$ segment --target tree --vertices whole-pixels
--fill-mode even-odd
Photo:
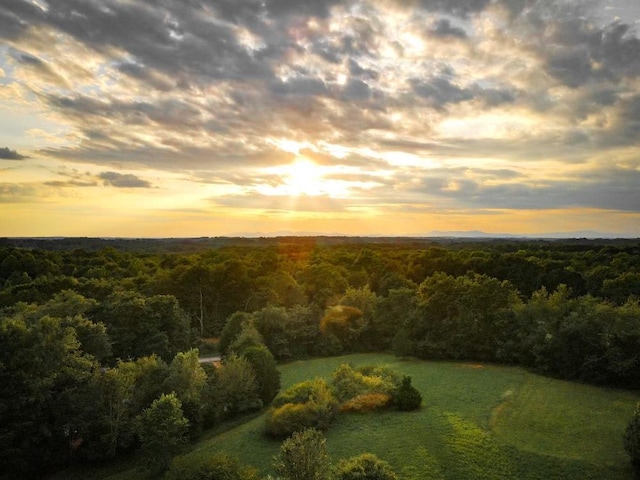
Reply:
[[[227,354],[230,346],[241,332],[244,323],[251,320],[251,314],[244,312],[235,312],[227,319],[225,324],[221,331],[219,345],[220,351],[223,356]]]
[[[269,404],[279,392],[281,384],[280,379],[280,375],[274,357],[264,345],[251,347],[245,350],[242,355],[249,363],[255,374],[258,390],[258,394],[264,405]]]
[[[412,381],[410,376],[405,376],[403,379],[401,384],[393,395],[393,400],[396,407],[397,408],[402,411],[407,411],[416,410],[420,408],[422,400],[421,394],[411,383]]]
[[[234,353],[241,356],[246,349],[259,346],[264,345],[262,337],[254,325],[252,320],[246,320],[242,325],[242,329],[228,348],[228,353]]]
[[[638,404],[632,418],[629,422],[626,428],[623,439],[624,443],[624,447],[629,456],[634,469],[635,476],[640,479],[640,402]]]
[[[324,436],[320,431],[313,429],[307,429],[300,432],[294,433],[291,437],[284,441],[280,449],[280,453],[275,459],[273,466],[276,471],[285,480],[330,480],[330,458],[327,452],[326,445],[326,440]]]
[[[175,394],[173,393],[167,395],[163,394],[156,400],[136,418],[135,427],[140,440],[143,463],[149,472],[154,475],[160,474],[169,468],[172,457],[180,451],[187,442],[187,435],[189,424],[188,420],[184,417],[180,401]]]
[[[357,348],[361,336],[366,330],[368,325],[362,311],[358,308],[344,305],[336,305],[327,308],[325,314],[321,320],[320,325],[320,330],[324,335],[333,336],[339,343],[342,350],[350,351]]]
[[[398,480],[398,477],[389,464],[370,453],[365,453],[360,455],[346,459],[341,460],[335,469],[335,480]]]
[[[262,405],[258,396],[258,390],[255,373],[248,361],[244,358],[232,354],[226,358],[222,364],[216,370],[215,382],[213,392],[214,398],[211,399],[219,410],[219,415],[230,415],[249,410],[253,408],[260,408]]]
[[[417,339],[416,354],[422,358],[451,358],[455,359],[472,358],[478,360],[495,360],[497,348],[504,340],[505,332],[511,321],[511,313],[514,307],[519,301],[516,291],[510,283],[484,275],[472,274],[456,277],[438,273],[424,280],[420,285],[418,294],[424,318],[416,320],[412,325],[406,325],[412,338]]]
[[[189,345],[190,321],[186,314],[180,307],[175,297],[171,296],[157,295],[149,297],[133,292],[117,291],[91,313],[94,318],[104,323],[113,342],[113,356],[122,359],[133,359],[154,354],[159,355],[164,361],[170,361],[177,352],[187,349]]]
[[[197,436],[201,430],[203,421],[202,400],[203,391],[206,381],[206,374],[199,362],[199,354],[197,349],[192,349],[188,351],[176,354],[168,369],[168,375],[165,381],[165,391],[170,392],[174,392],[180,400],[182,405],[183,411],[190,424],[190,433],[192,438]]]
[[[76,431],[83,431],[87,423],[91,402],[89,383],[98,366],[94,357],[82,351],[74,329],[65,325],[65,320],[48,315],[38,318],[18,314],[10,317],[0,317],[0,471],[14,474],[15,478],[26,478],[46,471],[67,461],[70,450],[70,440],[75,439]]]
[[[286,330],[288,322],[288,314],[285,308],[279,307],[267,307],[258,311],[253,314],[254,322],[255,327],[263,338],[264,343],[275,358],[282,359],[291,356],[289,345],[289,337]]]

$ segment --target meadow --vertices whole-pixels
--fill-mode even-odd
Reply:
[[[512,479],[629,479],[632,475],[628,458],[623,449],[621,435],[640,396],[637,392],[614,390],[538,376],[521,368],[486,364],[401,360],[385,354],[356,354],[345,356],[292,362],[281,366],[283,388],[315,376],[327,377],[340,363],[350,363],[356,366],[375,364],[388,366],[411,377],[424,398],[420,411],[408,413],[389,411],[383,413],[342,415],[326,434],[328,449],[334,461],[369,451],[389,462],[403,480]],[[265,438],[263,433],[264,417],[260,415],[214,436],[208,435],[195,445],[188,455],[194,458],[222,451],[238,456],[243,463],[255,466],[264,474],[271,473],[272,457],[278,452],[279,442]],[[134,478],[137,472],[126,470],[104,478],[119,480]]]

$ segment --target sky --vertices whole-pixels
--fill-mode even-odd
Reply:
[[[0,3],[0,236],[179,237],[300,234],[419,236],[443,232],[477,231],[523,235],[590,231],[608,235],[640,237],[640,1],[634,0],[67,0],[7,0]]]

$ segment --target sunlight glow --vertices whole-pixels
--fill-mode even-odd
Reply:
[[[323,182],[323,178],[322,172],[318,166],[309,160],[302,158],[298,158],[294,163],[287,167],[285,175],[285,187],[289,195],[295,196],[304,195],[317,196],[327,192],[327,185]]]

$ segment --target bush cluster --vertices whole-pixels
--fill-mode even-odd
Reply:
[[[376,411],[386,409],[394,402],[390,395],[381,393],[368,393],[366,394],[359,395],[349,400],[341,405],[340,411],[346,413],[363,413]]]
[[[272,437],[283,438],[306,428],[314,428],[320,430],[326,430],[334,420],[338,412],[339,405],[325,381],[321,379],[316,379],[297,384],[286,390],[275,398],[270,409],[266,412],[266,434]]]

